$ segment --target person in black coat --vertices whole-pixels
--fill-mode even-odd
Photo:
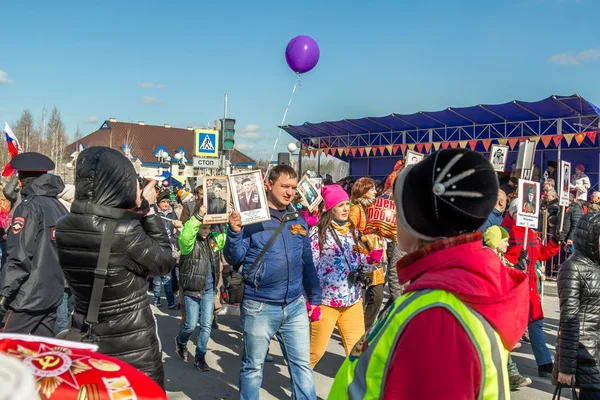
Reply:
[[[64,288],[64,279],[57,252],[55,240],[55,228],[58,219],[68,213],[56,197],[64,188],[64,183],[60,177],[43,172],[53,170],[56,165],[47,157],[38,153],[29,152],[20,154],[11,160],[11,166],[18,170],[18,176],[21,187],[21,202],[16,206],[6,245],[7,260],[0,277],[0,318],[5,315],[2,332],[7,333],[33,334],[38,336],[53,337],[55,328],[58,307],[62,300]]]
[[[565,214],[563,227],[563,231],[565,234],[565,240],[568,245],[572,245],[574,242],[574,234],[579,222],[584,214],[583,207],[579,202],[575,200],[573,194],[570,194],[570,204]]]
[[[581,219],[574,235],[575,253],[559,268],[558,281],[558,291],[560,302],[560,317],[556,349],[556,361],[554,365],[553,377],[560,382],[569,385],[574,378],[575,383],[581,390],[580,399],[596,399],[600,397],[600,253],[598,244],[600,239],[600,213],[589,213]]]
[[[148,277],[166,275],[173,267],[174,261],[165,225],[152,206],[156,200],[153,180],[141,191],[133,164],[118,151],[104,147],[91,147],[79,153],[76,170],[76,196],[70,213],[57,223],[56,236],[60,262],[67,281],[75,298],[75,309],[72,321],[73,328],[88,332],[85,320],[89,306],[92,287],[104,230],[109,220],[116,220],[117,224],[111,246],[106,279],[99,311],[98,324],[92,326],[91,331],[98,343],[100,352],[124,361],[146,374],[164,388],[164,377],[160,345],[156,324],[146,292]]]

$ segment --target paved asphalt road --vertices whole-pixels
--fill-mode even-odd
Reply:
[[[212,349],[207,356],[207,362],[213,370],[202,373],[193,367],[193,357],[197,332],[192,336],[194,343],[187,344],[190,355],[188,363],[184,363],[174,352],[174,340],[179,328],[179,312],[168,310],[164,307],[160,309],[154,309],[163,346],[164,365],[166,376],[166,383],[169,399],[175,400],[200,399],[235,399],[239,397],[237,389],[238,385],[242,340],[238,316],[220,316],[220,330],[213,331],[209,345]],[[532,386],[512,393],[512,399],[523,400],[551,399],[554,388],[549,379],[537,377],[537,368],[529,345],[524,343],[521,348],[514,352],[513,356],[519,367],[521,374],[530,376],[533,381]],[[290,398],[289,374],[283,360],[281,351],[277,342],[273,341],[271,345],[271,353],[274,357],[274,363],[266,363],[261,399],[283,399]],[[317,366],[315,372],[317,394],[320,399],[326,399],[336,372],[345,357],[340,338],[336,331],[330,342],[326,354]],[[544,303],[546,340],[553,353],[558,320],[558,301],[556,297],[545,296]]]

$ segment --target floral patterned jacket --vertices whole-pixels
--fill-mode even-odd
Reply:
[[[310,239],[314,262],[320,284],[322,297],[322,305],[333,307],[348,307],[357,303],[362,298],[362,286],[358,285],[350,285],[348,281],[348,276],[351,270],[357,270],[361,264],[366,273],[372,271],[372,265],[367,264],[367,256],[355,250],[356,243],[350,230],[344,235],[335,230],[344,249],[339,248],[329,228],[327,231],[324,242],[324,247],[321,252],[319,247],[318,232],[318,227],[316,226],[310,229]],[[346,258],[351,265],[349,268]]]

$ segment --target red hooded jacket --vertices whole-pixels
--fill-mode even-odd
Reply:
[[[483,247],[481,233],[474,233],[436,242],[404,257],[397,264],[399,280],[401,284],[411,281],[404,293],[426,289],[440,289],[453,293],[462,301],[485,317],[502,339],[506,349],[513,349],[527,327],[527,297],[528,285],[527,276],[516,269],[505,267],[493,250]],[[417,314],[406,326],[393,352],[393,357],[387,372],[383,398],[387,400],[396,399],[448,399],[450,393],[452,399],[476,399],[480,390],[481,376],[480,360],[471,339],[455,317],[446,309],[435,307]]]
[[[530,321],[536,321],[544,318],[541,301],[538,291],[538,280],[535,269],[535,266],[538,260],[545,261],[549,259],[558,253],[560,246],[552,241],[550,241],[544,246],[536,233],[529,229],[527,251],[528,249],[528,258],[530,262],[528,270],[529,278],[529,301],[530,305],[529,312],[529,317]],[[509,234],[509,245],[508,250],[505,256],[509,262],[516,264],[524,244],[525,236],[525,228],[517,226],[515,219],[508,214],[504,219],[501,225],[506,228]]]

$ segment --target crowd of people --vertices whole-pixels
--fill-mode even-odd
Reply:
[[[600,398],[600,372],[597,339],[600,315],[600,217],[600,193],[587,194],[591,186],[583,166],[578,165],[569,187],[573,192],[569,207],[558,207],[556,163],[549,162],[542,179],[542,205],[550,236],[516,224],[519,197],[515,174],[498,174],[484,155],[464,149],[444,149],[411,166],[400,160],[384,183],[365,177],[333,183],[329,176],[321,189],[322,203],[312,212],[297,191],[299,177],[294,169],[283,164],[272,168],[264,183],[271,219],[265,222],[243,225],[240,212],[253,205],[253,187],[240,194],[240,210],[232,211],[226,224],[205,224],[204,188],[179,189],[137,176],[132,163],[117,150],[92,146],[78,154],[75,185],[66,185],[52,172],[54,163],[39,153],[21,153],[10,162],[17,174],[9,180],[0,199],[0,245],[3,257],[0,278],[1,331],[96,343],[100,352],[121,359],[148,375],[164,389],[164,374],[160,342],[151,306],[162,307],[163,290],[168,308],[181,311],[181,326],[174,340],[177,356],[188,362],[188,342],[199,324],[193,364],[201,372],[211,371],[206,356],[212,329],[219,329],[217,314],[223,302],[239,303],[243,342],[239,386],[241,399],[258,399],[272,339],[277,338],[290,373],[291,394],[294,399],[316,399],[314,372],[337,326],[347,358],[336,375],[329,398],[428,398],[509,398],[510,391],[531,384],[531,378],[521,375],[509,352],[530,341],[540,377],[551,376],[563,385],[579,384],[581,398]],[[545,342],[540,292],[545,273],[542,262],[556,256],[562,245],[575,253],[563,264],[558,276],[561,316],[555,363]],[[379,197],[395,201],[396,237],[370,229],[370,209]],[[385,284],[389,285],[390,300],[383,306]],[[220,212],[228,205],[217,203]]]

